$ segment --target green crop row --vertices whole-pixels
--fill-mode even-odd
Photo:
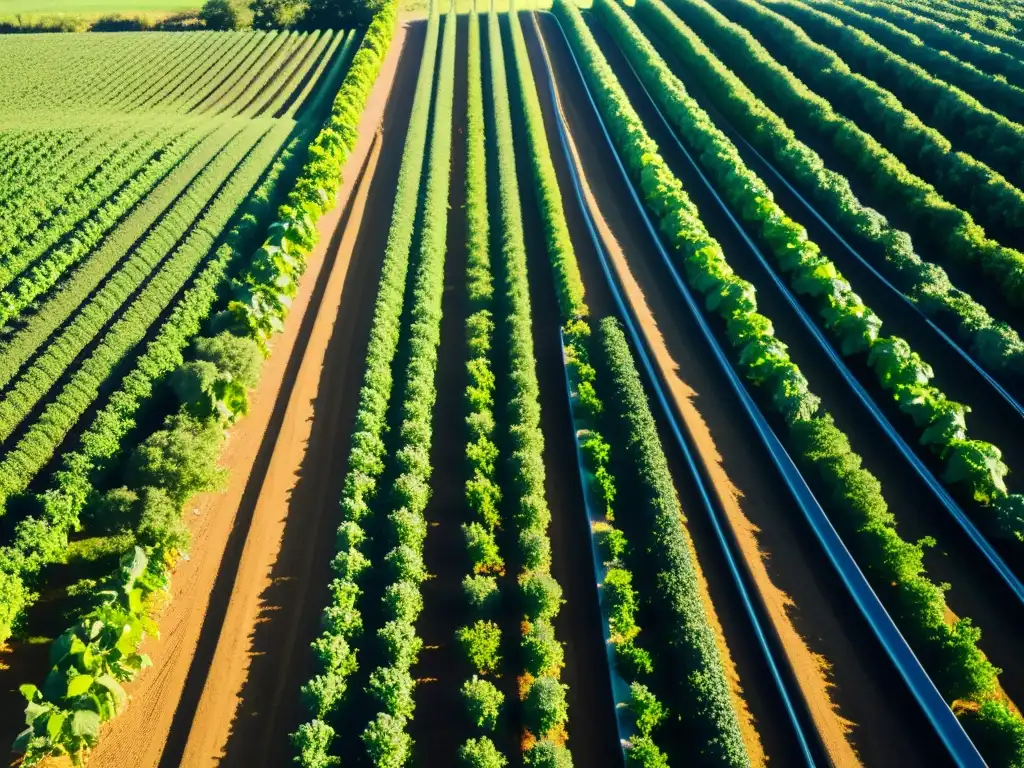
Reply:
[[[1024,193],[1017,187],[1024,178],[1013,151],[980,151],[974,137],[999,133],[989,128],[974,125],[962,115],[966,108],[957,109],[955,99],[968,100],[984,110],[976,100],[959,91],[943,101],[933,91],[945,92],[949,87],[877,45],[865,33],[847,27],[812,9],[798,16],[810,29],[816,20],[831,33],[829,42],[842,50],[842,58],[824,45],[816,43],[804,29],[782,13],[798,14],[802,9],[794,4],[752,5],[742,0],[717,4],[720,10],[737,20],[756,25],[762,43],[811,87],[825,93],[833,104],[888,145],[910,170],[936,185],[937,189],[954,203],[965,207],[983,227],[1000,232],[1017,231],[1024,225]],[[938,100],[935,109],[950,113],[949,119],[940,119],[929,111]],[[1024,129],[1000,116],[1010,133]],[[975,157],[955,150],[955,145],[974,152]],[[911,93],[929,94],[922,100],[911,97]],[[916,81],[927,79],[931,88]]]
[[[756,63],[741,71],[755,89],[770,89],[786,115],[811,130],[824,133],[842,155],[864,172],[876,174],[872,185],[884,200],[901,203],[918,226],[932,226],[931,238],[950,260],[976,270],[993,280],[1008,303],[1017,307],[1024,299],[1024,254],[987,240],[983,230],[969,215],[941,200],[935,190],[894,161],[898,156],[913,164],[923,176],[934,172],[948,195],[970,196],[970,209],[986,217],[1000,215],[1007,221],[1020,221],[1019,190],[1013,190],[998,174],[963,153],[953,153],[947,140],[902,106],[896,97],[870,80],[852,72],[839,56],[812,41],[798,26],[765,6],[745,0],[730,0],[721,6],[732,18],[758,30],[759,39],[769,42],[774,52],[812,85],[830,92],[833,101],[884,137],[897,150],[891,155],[848,120],[838,117],[824,101],[810,94],[789,71],[758,54]],[[680,0],[669,4],[683,13],[682,6],[694,3]],[[816,110],[810,120],[807,111],[812,102]]]
[[[54,667],[41,689],[28,685],[21,688],[29,703],[26,709],[27,726],[15,746],[26,753],[24,765],[33,765],[49,756],[69,754],[76,760],[97,743],[101,723],[117,715],[127,701],[120,684],[133,678],[149,660],[137,650],[145,635],[157,630],[150,616],[152,597],[166,589],[171,568],[185,536],[181,525],[169,522],[193,493],[215,486],[221,478],[215,464],[226,424],[245,412],[245,387],[254,383],[257,372],[247,363],[248,375],[233,380],[232,369],[258,349],[257,337],[248,326],[234,324],[232,343],[227,333],[197,346],[198,363],[180,365],[174,374],[175,391],[183,397],[182,412],[169,417],[164,428],[142,442],[131,461],[132,472],[144,488],[113,491],[119,501],[141,504],[144,527],[139,530],[135,550],[123,559],[119,570],[107,581],[114,589],[98,594],[98,604],[56,641],[50,652]],[[306,161],[299,179],[318,174],[318,164],[331,160],[340,167],[354,144],[354,131],[393,34],[396,11],[392,3],[379,10],[370,26],[332,108],[332,128],[324,127],[313,144],[334,155],[314,154]],[[232,250],[230,237],[184,297],[198,303],[170,316],[179,326],[165,325],[146,353],[158,352],[135,383],[143,388],[151,387],[164,371],[157,370],[168,357],[181,359],[181,351],[209,308]],[[271,226],[271,240],[280,244],[281,256],[273,266],[253,260],[245,271],[251,286],[258,272],[279,285],[281,274],[273,269],[287,262],[298,274],[315,240],[315,220],[331,205],[336,186],[314,201],[306,201],[301,220],[286,217]],[[92,458],[80,453],[78,463],[63,476],[73,484],[49,497],[55,509],[69,512],[88,492]],[[113,421],[131,421],[131,399],[148,394],[127,392],[108,422],[100,425],[104,411],[97,418],[100,439],[114,437]],[[194,398],[178,387],[189,375],[212,368],[215,379]],[[255,204],[262,205],[282,164],[278,164],[267,178]],[[116,447],[83,441],[83,448],[113,453]],[[229,324],[238,314],[226,311],[218,318],[218,325]],[[352,126],[348,141],[336,140],[338,128]],[[250,232],[257,220],[245,216],[238,226]],[[281,122],[275,130],[282,137],[291,127]],[[142,379],[148,372],[157,374],[148,383]],[[291,216],[295,210],[285,205],[281,210]]]
[[[49,220],[46,229],[20,246],[15,254],[8,257],[0,271],[0,283],[6,287],[0,292],[0,327],[6,325],[56,284],[69,268],[87,256],[106,234],[181,161],[203,135],[194,130],[175,131],[155,137],[153,143],[138,147],[130,156],[120,156],[109,167],[109,173],[103,173],[90,183],[69,192],[61,212]]]
[[[633,585],[633,575],[623,558],[630,546],[622,532],[614,526],[617,483],[609,468],[614,450],[596,429],[607,409],[597,394],[597,372],[591,363],[589,310],[585,302],[584,287],[568,228],[525,38],[514,5],[508,15],[517,79],[519,102],[525,122],[534,185],[540,192],[538,202],[563,325],[563,348],[572,394],[572,413],[586,474],[583,479],[603,506],[603,520],[592,522],[592,533],[605,568],[599,595],[608,617],[608,634],[605,639],[613,647],[615,664],[622,677],[631,682],[631,699],[622,703],[634,713],[638,735],[631,739],[626,753],[629,766],[666,766],[667,759],[652,737],[655,729],[668,713],[640,679],[650,679],[654,669],[650,654],[637,642],[639,597]],[[526,672],[536,678],[561,666],[562,650],[545,626],[535,624],[523,644],[524,657],[531,661]]]
[[[51,460],[62,441],[99,395],[100,386],[142,339],[176,294],[184,287],[231,217],[274,157],[290,128],[282,123],[263,136],[251,136],[247,142],[258,141],[215,199],[202,204],[210,206],[197,224],[132,301],[121,311],[126,298],[139,287],[142,277],[125,271],[105,284],[102,301],[88,306],[24,373],[4,399],[3,435],[10,435],[10,430],[55,383],[102,330],[104,335],[67,378],[58,395],[43,408],[13,449],[7,452],[0,464],[3,481],[0,490],[5,501],[11,494],[23,491],[34,476]],[[116,313],[116,320],[106,327]],[[136,253],[145,255],[141,247]]]
[[[923,2],[919,0],[893,0],[894,3],[920,15],[937,20],[953,28],[1002,48],[1007,52],[1018,52],[1018,46],[1024,51],[1024,47],[1016,38],[1016,28],[1005,17],[999,18],[972,13],[960,5],[933,1]]]
[[[497,580],[507,572],[496,535],[501,525],[501,490],[496,478],[500,454],[495,441],[495,374],[493,369],[494,303],[494,282],[491,268],[486,146],[480,30],[480,20],[474,5],[468,16],[467,89],[466,241],[467,253],[467,292],[471,312],[466,321],[467,374],[468,382],[465,394],[467,479],[465,486],[467,521],[462,525],[470,569],[462,584],[471,622],[457,630],[456,641],[475,674],[461,686],[461,692],[468,718],[476,732],[459,747],[460,768],[499,768],[508,764],[488,734],[497,730],[505,696],[492,680],[502,674],[505,664],[498,654],[501,640],[500,626],[494,620],[503,597]],[[453,16],[446,23],[454,23]]]
[[[908,238],[884,226],[881,216],[859,204],[840,176],[826,172],[820,158],[801,150],[801,145],[789,140],[781,120],[773,120],[771,132],[755,124],[756,119],[770,119],[771,112],[763,109],[752,115],[753,93],[757,93],[796,126],[813,132],[855,166],[856,182],[865,186],[887,205],[898,206],[910,217],[916,237],[934,247],[933,254],[953,264],[975,268],[997,280],[1007,275],[1002,291],[1012,303],[1017,271],[1024,262],[1024,256],[989,239],[969,215],[943,200],[931,186],[910,173],[900,161],[851,121],[842,117],[773,59],[753,35],[701,0],[670,0],[669,5],[717,55],[737,73],[752,93],[746,99],[739,79],[713,65],[700,47],[686,60],[701,64],[701,71],[731,83],[730,92],[739,92],[740,98],[717,98],[716,104],[738,122],[755,144],[767,149],[792,178],[832,212],[841,225],[882,245],[888,261],[899,271],[901,286],[911,285],[919,303],[936,311],[949,309],[960,316],[964,330],[972,334],[979,357],[996,369],[1019,369],[1019,338],[1003,325],[987,322],[980,307],[914,254]],[[658,34],[673,27],[682,32],[682,25],[658,21]],[[639,3],[645,18],[654,18],[643,0]],[[839,185],[830,194],[825,190],[833,180]]]
[[[386,457],[383,437],[393,386],[392,369],[398,346],[411,247],[423,169],[438,40],[439,17],[434,12],[429,21],[405,143],[366,356],[366,365],[341,502],[343,520],[338,529],[331,602],[322,613],[323,633],[312,643],[320,671],[301,688],[310,720],[302,723],[292,737],[298,763],[307,768],[319,768],[336,763],[329,751],[336,732],[331,724],[350,684],[348,678],[356,671],[355,646],[364,630],[358,603],[363,594],[358,578],[369,563],[362,549],[366,536],[359,523],[369,516]],[[371,31],[376,38],[378,55],[375,68],[366,68],[350,81],[353,89],[360,85],[368,92],[394,29],[396,10],[392,3],[371,24]],[[351,100],[346,112],[337,112],[330,129],[338,140],[351,145],[365,97],[361,101]],[[360,65],[362,51],[356,53],[351,71]]]
[[[612,137],[660,230],[682,267],[689,286],[705,298],[705,308],[725,321],[727,339],[734,350],[738,369],[785,423],[787,444],[834,523],[847,535],[846,540],[864,570],[878,587],[889,611],[948,701],[967,700],[975,705],[960,712],[965,725],[998,764],[1012,764],[1008,758],[1024,751],[1024,722],[998,697],[997,671],[976,646],[980,633],[967,618],[948,624],[943,590],[924,575],[921,543],[912,544],[900,539],[876,478],[861,467],[862,461],[827,413],[819,413],[821,404],[775,334],[770,320],[756,311],[755,287],[735,274],[728,264],[719,244],[710,236],[680,183],[666,166],[576,7],[563,0],[557,0],[553,9],[562,20]],[[893,592],[891,584],[898,584],[903,588]]]
[[[0,365],[0,387],[6,388],[24,364],[68,319],[97,288],[109,273],[146,234],[162,228],[165,213],[174,212],[177,200],[192,184],[201,182],[201,174],[221,155],[220,166],[237,159],[220,153],[225,145],[238,131],[239,126],[227,125],[195,145],[188,154],[102,241],[98,249],[48,298],[44,311],[35,313],[2,344],[2,361]],[[167,226],[189,224],[191,219],[179,215],[167,222]],[[66,257],[71,254],[62,253],[54,258]],[[181,229],[171,242],[185,232]],[[76,254],[80,260],[86,254]],[[215,187],[206,190],[211,194]]]
[[[23,611],[35,601],[36,595],[30,591],[43,566],[60,561],[67,549],[69,532],[81,528],[81,513],[97,494],[93,481],[109,475],[125,452],[124,442],[136,425],[136,416],[142,404],[150,399],[159,383],[184,362],[182,353],[212,310],[229,268],[241,261],[242,250],[257,232],[260,215],[273,212],[268,198],[286,162],[283,157],[277,161],[246,206],[246,215],[233,228],[215,254],[198,274],[133,367],[79,437],[77,449],[62,455],[59,468],[45,490],[36,497],[40,512],[24,518],[17,524],[12,542],[0,550],[0,643],[7,639]],[[294,138],[283,154],[290,156],[299,140]]]
[[[1000,536],[1024,538],[1024,497],[1008,494],[1003,478],[1009,469],[1001,461],[1001,450],[989,443],[969,438],[966,423],[967,406],[949,399],[942,391],[927,382],[934,376],[931,366],[913,351],[905,339],[881,336],[882,319],[864,303],[830,259],[808,237],[808,232],[775,202],[770,188],[743,161],[736,147],[692,97],[644,35],[614,0],[595,0],[596,11],[633,66],[649,92],[739,217],[754,225],[781,270],[789,276],[792,290],[815,304],[821,321],[845,357],[867,354],[867,363],[875,372],[881,386],[892,394],[900,409],[921,432],[920,443],[941,458],[946,467],[945,482],[965,486],[975,500],[985,505],[991,518],[990,525]]]
[[[884,18],[880,18],[832,0],[804,0],[805,4],[821,10],[847,25],[870,35],[880,43],[912,64],[918,65],[933,76],[961,89],[979,100],[983,105],[1017,122],[1024,118],[1024,91],[1006,82],[1005,78],[996,77],[971,63],[945,51],[931,47],[917,36],[904,30]]]
[[[414,626],[423,605],[421,586],[427,575],[422,556],[428,526],[424,515],[430,496],[433,409],[437,398],[436,371],[441,329],[451,164],[456,30],[455,0],[450,0],[442,39],[433,112],[427,174],[419,235],[419,254],[411,285],[407,335],[404,343],[408,349],[401,404],[396,413],[399,424],[396,441],[390,454],[397,474],[387,498],[380,505],[391,509],[383,536],[391,547],[383,561],[385,588],[382,611],[386,621],[377,631],[380,666],[370,674],[367,693],[380,706],[360,735],[373,764],[381,768],[404,765],[410,760],[413,742],[406,729],[414,714],[414,681],[411,672],[423,643]],[[436,2],[431,15],[438,15]]]
[[[885,19],[900,28],[916,36],[926,44],[940,50],[946,51],[988,73],[1005,77],[1008,82],[1019,87],[1024,87],[1024,62],[1004,53],[994,46],[985,43],[928,18],[908,11],[896,5],[868,0],[845,0],[846,4],[859,9],[878,19]]]
[[[521,609],[523,633],[520,642],[528,649],[534,638],[547,640],[545,647],[555,648],[553,620],[562,605],[562,589],[550,573],[551,543],[547,531],[551,517],[545,495],[544,437],[540,425],[539,383],[537,379],[522,210],[517,176],[511,112],[511,102],[498,14],[492,6],[488,16],[488,40],[498,183],[498,234],[503,282],[500,305],[504,311],[504,322],[498,329],[498,337],[507,354],[508,404],[500,422],[506,425],[508,453],[504,474],[508,479],[505,507],[510,510],[516,536],[516,560],[519,564],[517,606]],[[568,749],[564,744],[567,718],[566,687],[559,679],[559,664],[524,653],[525,670],[519,679],[519,694],[522,700],[523,723],[530,736],[523,741],[528,764],[549,753],[563,755],[557,759],[568,760]]]

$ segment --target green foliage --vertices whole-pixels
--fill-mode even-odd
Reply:
[[[263,359],[258,346],[251,338],[241,337],[224,332],[212,337],[198,337],[193,342],[194,355],[196,360],[209,362],[215,365],[219,371],[229,374],[233,380],[248,389],[255,388],[259,381]]]
[[[370,675],[368,688],[370,692],[383,707],[383,711],[397,718],[406,719],[411,717],[415,708],[413,693],[415,682],[409,672],[408,668],[400,667],[380,667]]]
[[[497,670],[501,659],[500,655],[501,631],[499,627],[495,622],[481,619],[469,626],[459,628],[456,633],[456,639],[464,654],[479,674],[486,674]]]
[[[404,718],[397,718],[381,711],[368,725],[361,736],[368,754],[374,765],[380,768],[401,768],[407,764],[412,752],[412,740],[405,730],[406,722]]]
[[[331,726],[319,720],[313,720],[302,724],[290,738],[297,753],[296,761],[305,768],[331,768],[340,764],[340,758],[329,754],[328,749],[334,737],[335,733]]]
[[[567,686],[559,682],[556,677],[542,676],[533,682],[523,702],[523,712],[524,722],[529,730],[540,738],[566,723],[568,718],[568,707],[566,699]]]
[[[532,677],[549,676],[557,676],[564,665],[564,650],[562,645],[556,638],[553,625],[548,621],[536,621],[531,623],[523,635],[521,643],[525,669]]]
[[[460,768],[503,768],[508,765],[508,761],[497,749],[492,741],[486,737],[470,738],[460,746],[458,759]]]
[[[215,421],[201,421],[185,415],[177,414],[167,418],[164,429],[152,434],[137,447],[129,463],[127,475],[134,487],[152,486],[162,488],[179,506],[196,493],[218,489],[224,480],[224,471],[216,466],[223,435],[221,427]]]
[[[549,573],[542,571],[530,571],[519,575],[519,585],[525,614],[530,621],[541,620],[552,620],[559,610],[562,602],[562,591],[560,585]]]
[[[647,687],[634,681],[630,687],[631,698],[628,706],[634,715],[637,729],[642,736],[650,737],[655,728],[665,719],[667,712],[664,707]]]
[[[464,682],[460,691],[470,719],[476,727],[489,731],[495,731],[505,695],[488,680],[480,679],[475,674],[472,679]]]
[[[485,615],[492,613],[500,599],[500,594],[495,576],[475,575],[467,575],[463,580],[463,593],[467,601],[476,613]]]
[[[978,227],[958,226],[954,209],[878,144],[777,64],[752,35],[708,5],[700,2],[675,3],[674,7],[687,23],[667,10],[660,0],[639,0],[637,16],[671,46],[672,56],[712,85],[705,91],[716,106],[756,148],[770,156],[801,192],[817,203],[845,236],[867,239],[885,259],[879,266],[920,309],[932,317],[956,322],[959,334],[985,367],[1008,373],[1024,374],[1024,343],[1011,327],[995,320],[967,294],[955,288],[943,270],[920,259],[906,233],[893,229],[883,216],[857,199],[846,178],[828,169],[815,151],[800,141],[783,119],[755,96],[748,85],[775,83],[771,92],[779,99],[792,99],[793,112],[786,112],[810,128],[809,113],[821,120],[814,127],[835,129],[827,134],[848,153],[855,143],[861,159],[855,167],[865,187],[877,189],[883,201],[901,193],[922,225],[918,230],[937,256],[976,242],[983,252],[997,247],[992,241],[983,246],[974,234]],[[711,50],[709,45],[746,75],[747,83],[732,73]],[[925,238],[926,231],[939,234],[935,239]]]
[[[253,15],[247,3],[242,0],[205,0],[200,11],[199,17],[207,28],[215,30],[238,30],[252,26]]]
[[[548,740],[540,740],[524,754],[524,763],[531,768],[573,768],[573,761],[567,748]]]

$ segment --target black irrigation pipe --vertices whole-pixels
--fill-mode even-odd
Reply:
[[[985,766],[983,760],[892,620],[796,468],[793,461],[756,406],[718,344],[690,292],[665,249],[619,157],[584,77],[579,63],[557,16],[550,14],[564,39],[602,132],[616,159],[616,164],[656,248],[712,350],[717,363],[722,367],[761,439],[826,553],[876,637],[957,765],[962,766]],[[600,246],[580,189],[575,167],[567,151],[565,128],[555,97],[553,75],[548,66],[548,85],[555,107],[561,142],[573,175],[575,189],[613,294],[667,419],[691,467],[734,576],[783,699],[808,765],[815,764],[808,741],[793,707],[741,579],[736,565],[679,426],[673,414],[621,294],[612,277],[604,250]]]

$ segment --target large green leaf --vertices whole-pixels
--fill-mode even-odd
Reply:
[[[67,689],[66,697],[71,698],[82,695],[88,692],[96,678],[91,675],[77,675],[69,681]]]

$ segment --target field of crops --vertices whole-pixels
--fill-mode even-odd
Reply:
[[[1024,238],[1024,3],[1017,0],[600,0],[555,0],[550,10],[432,0],[425,18],[398,19],[393,2],[355,32],[167,32],[0,37],[0,582],[0,720],[27,764],[139,765],[568,767],[829,765],[1024,766],[1024,483]]]

